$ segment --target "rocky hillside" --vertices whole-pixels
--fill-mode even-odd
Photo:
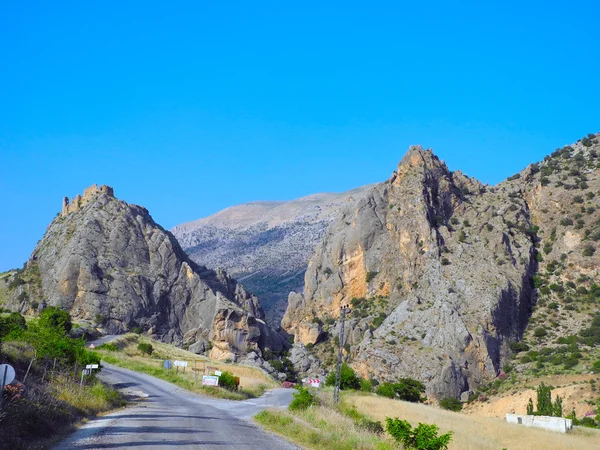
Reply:
[[[302,289],[308,260],[340,206],[362,192],[363,188],[340,194],[317,194],[286,202],[256,202],[230,207],[211,216],[176,226],[171,231],[189,256],[198,263],[211,268],[223,267],[259,298],[265,310],[268,323],[278,326],[285,311],[289,292]]]
[[[8,307],[30,314],[48,305],[57,306],[70,312],[74,319],[87,322],[106,333],[120,333],[137,328],[165,341],[187,346],[198,353],[210,350],[210,356],[219,359],[234,359],[249,351],[267,348],[279,352],[286,344],[281,337],[263,321],[264,313],[257,299],[223,271],[206,269],[190,260],[172,235],[155,223],[145,208],[116,199],[110,186],[93,186],[72,200],[64,199],[62,211],[52,222],[23,269],[12,275],[8,285]]]
[[[482,384],[497,377],[513,352],[510,344],[536,333],[529,324],[532,312],[535,321],[541,305],[550,305],[550,311],[560,315],[573,330],[546,330],[555,326],[546,321],[543,326],[549,339],[565,333],[577,333],[590,319],[584,314],[596,311],[595,296],[598,280],[598,262],[594,246],[599,175],[598,138],[593,135],[575,145],[562,150],[494,187],[485,186],[459,172],[451,172],[431,151],[412,146],[390,179],[369,189],[359,200],[343,207],[309,262],[302,294],[291,293],[282,326],[331,366],[335,347],[338,341],[340,305],[352,306],[343,344],[349,361],[364,376],[390,381],[406,375],[426,382],[430,395],[465,397]],[[582,313],[577,318],[572,306],[576,292],[589,307],[578,306]]]

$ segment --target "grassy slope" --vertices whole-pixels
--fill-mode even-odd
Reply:
[[[103,361],[140,372],[146,373],[173,383],[187,390],[211,396],[236,400],[241,400],[262,395],[266,389],[278,386],[268,375],[257,369],[245,366],[214,361],[179,348],[153,340],[133,334],[127,334],[111,343],[119,346],[119,351],[96,350],[102,354]],[[199,368],[206,366],[223,371],[228,371],[240,377],[240,389],[237,393],[220,388],[201,386],[201,375],[205,372],[199,371],[197,376],[192,369],[195,365]],[[188,361],[189,366],[185,371],[172,369],[167,372],[162,366],[165,359]],[[149,342],[154,349],[152,356],[144,355],[136,349],[139,342]]]
[[[386,417],[397,417],[407,420],[415,427],[419,422],[439,425],[440,433],[453,432],[453,436],[449,450],[499,450],[503,448],[511,450],[527,450],[535,448],[547,450],[590,450],[600,448],[600,430],[577,428],[569,434],[561,434],[514,425],[507,424],[504,420],[495,418],[474,417],[463,413],[457,413],[422,404],[416,404],[383,398],[375,395],[355,392],[342,394],[342,407],[334,408],[331,403],[332,393],[328,388],[318,394],[322,405],[303,411],[297,412],[268,410],[256,416],[254,420],[262,426],[308,449],[381,449],[400,448],[386,434],[378,435],[362,428],[352,417],[356,418],[361,416],[384,423]]]
[[[42,361],[38,359],[34,363],[28,376],[24,390],[14,383],[6,388],[4,409],[0,416],[0,448],[13,449],[27,448],[36,449],[49,448],[58,439],[74,429],[75,425],[86,418],[123,406],[124,402],[116,391],[92,377],[87,377],[80,392],[78,375],[74,375],[72,367],[67,367],[52,369],[52,364],[48,361]],[[3,342],[3,351],[1,362],[10,364],[15,368],[17,381],[22,381],[33,354],[32,348],[27,344],[19,342]]]

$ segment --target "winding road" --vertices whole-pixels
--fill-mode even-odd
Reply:
[[[292,389],[275,389],[258,398],[244,401],[231,401],[201,396],[182,389],[168,382],[140,373],[103,363],[103,369],[98,377],[120,389],[126,388],[129,393],[139,398],[132,406],[101,417],[94,418],[56,446],[55,450],[78,449],[82,450],[101,449],[150,449],[154,450],[213,449],[296,449],[297,447],[259,428],[248,419],[266,407],[286,407],[292,399]]]

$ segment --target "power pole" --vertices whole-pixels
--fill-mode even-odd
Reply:
[[[339,338],[339,348],[337,366],[336,377],[336,381],[334,391],[334,404],[339,403],[340,399],[341,370],[342,368],[342,354],[344,342],[344,334],[345,320],[346,314],[351,312],[351,309],[347,306],[340,306],[341,320],[341,326]]]

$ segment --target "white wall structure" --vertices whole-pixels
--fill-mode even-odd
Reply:
[[[572,420],[558,417],[523,415],[513,414],[507,413],[506,416],[507,423],[520,424],[530,427],[540,428],[557,432],[566,433],[572,429]]]

